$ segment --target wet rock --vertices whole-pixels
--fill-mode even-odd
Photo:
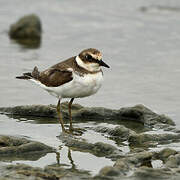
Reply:
[[[112,177],[113,176],[117,176],[121,173],[120,172],[118,168],[115,168],[111,166],[105,166],[105,167],[101,169],[99,173],[101,177],[102,176],[105,176],[103,177],[107,176]]]
[[[5,162],[9,162],[11,163],[13,161],[36,161],[43,157],[47,155],[47,152],[38,152],[34,153],[30,152],[29,153],[15,154],[10,155],[8,154],[9,155],[4,155],[0,156],[0,161]]]
[[[19,106],[3,108],[0,108],[1,113],[16,115],[23,116],[28,116],[45,117],[56,117],[56,110],[54,106],[50,105],[46,106],[47,105],[26,105],[24,106]]]
[[[140,152],[142,153],[137,153],[129,155],[126,156],[118,159],[114,165],[115,166],[109,166],[102,168],[97,176],[95,176],[95,179],[128,179],[130,172],[132,175],[132,172],[139,168],[143,166],[150,167],[151,167],[151,161],[153,153],[149,152]]]
[[[54,152],[56,151],[52,148],[44,144],[39,142],[33,141],[23,138],[10,136],[0,135],[0,154],[1,158],[0,159],[4,157],[8,157],[9,159],[18,157],[20,159],[25,159],[27,155],[27,159],[28,158],[33,155],[34,156],[37,158],[38,157],[40,158],[41,156],[46,154],[50,152]]]
[[[152,179],[160,180],[169,179],[167,180],[171,179],[171,176],[172,178],[174,174],[173,173],[173,172],[168,169],[155,169],[146,167],[142,167],[138,169],[137,169],[131,178],[131,179],[138,180],[145,180],[143,179],[150,180],[154,180]]]
[[[72,158],[70,159],[72,167],[60,163],[60,156],[57,157],[57,164],[45,167],[44,169],[21,165],[13,166],[15,165],[6,166],[4,171],[0,164],[0,175],[3,170],[4,177],[20,179],[75,179],[108,179],[112,180],[121,179],[133,180],[144,179],[170,179],[174,177],[179,177],[180,171],[180,159],[179,152],[172,149],[166,148],[159,152],[149,152],[147,151],[149,147],[155,147],[160,144],[166,144],[174,142],[179,142],[180,138],[180,134],[171,132],[176,129],[171,126],[174,122],[163,115],[158,115],[142,105],[114,110],[103,108],[89,108],[74,104],[72,108],[73,121],[79,120],[87,121],[92,120],[97,122],[106,120],[118,125],[109,125],[109,127],[99,126],[91,128],[91,127],[86,128],[98,132],[108,134],[108,138],[116,141],[116,145],[123,149],[123,153],[119,148],[103,142],[91,143],[87,142],[82,136],[74,136],[64,133],[59,136],[64,145],[75,151],[87,152],[99,157],[106,157],[116,162],[113,166],[106,166],[100,170],[99,174],[94,177],[90,176],[87,172],[78,170],[75,167]],[[40,152],[40,155],[35,158],[42,157],[43,152],[54,152],[53,149],[41,143],[31,141],[25,138],[6,136],[0,136],[0,160],[7,160],[4,157],[19,159],[24,158],[25,156],[29,157],[33,155],[33,157]],[[52,105],[47,106],[41,105],[33,105],[29,106],[20,106],[4,108],[0,108],[1,113],[12,115],[27,116],[42,117],[46,117],[57,118],[56,106]],[[69,118],[68,111],[68,103],[62,103],[62,112],[65,120]],[[127,125],[127,121],[130,122],[136,127],[143,126],[143,129],[133,131],[134,129]],[[163,166],[158,166],[157,159],[161,162]],[[155,132],[155,128],[164,130]],[[156,161],[155,166],[152,164]],[[150,132],[144,132],[150,130]],[[125,125],[120,125],[120,123]]]
[[[132,168],[133,167],[148,166],[148,167],[150,166],[151,168],[151,162],[150,164],[153,154],[154,153],[148,152],[139,152],[141,153],[132,154],[127,156],[123,158],[118,159],[115,164],[114,167],[122,167],[122,162],[120,161],[123,161],[127,163],[128,165],[125,166],[128,167],[128,166]]]
[[[44,179],[50,179],[55,180],[59,178],[54,174],[49,174],[44,172],[43,169],[39,168],[34,168],[30,166],[22,164],[17,164],[19,165],[9,165],[3,168],[4,170],[2,174],[1,173],[1,177],[5,177],[9,180],[10,179],[35,179],[37,178],[41,180]]]
[[[45,167],[44,170],[46,173],[55,174],[61,176],[61,178],[59,179],[66,180],[72,180],[87,179],[91,179],[91,177],[88,171],[83,170],[79,170],[72,167],[70,168],[66,168],[66,169],[56,164],[54,165],[50,165]]]
[[[58,179],[67,180],[77,180],[86,178],[90,179],[90,175],[85,171],[73,171],[70,169],[64,169],[63,167],[55,165],[47,166],[44,169],[36,167],[35,168],[27,165],[21,164],[17,164],[19,165],[10,165],[2,167],[1,168],[2,172],[1,173],[1,178],[5,178],[6,180],[17,179],[30,179],[28,180],[35,179],[42,180],[46,179],[51,180],[60,180]]]
[[[110,179],[115,180],[119,179],[130,180],[145,180],[143,179],[152,180],[156,179],[158,180],[160,179],[177,180],[180,178],[180,154],[174,154],[178,152],[175,152],[168,148],[166,148],[158,153],[148,152],[143,152],[131,154],[128,154],[124,157],[118,159],[114,165],[115,166],[108,166],[101,169],[98,175],[95,176],[94,179]],[[165,165],[160,168],[152,168],[152,164],[151,163],[154,158],[168,159],[168,160]]]
[[[41,23],[39,17],[33,14],[29,14],[31,15],[27,15],[19,19],[16,23],[11,25],[10,27],[9,34],[10,38],[17,40],[18,40],[19,43],[27,45],[40,45],[41,36],[42,30]]]
[[[159,179],[178,180],[179,177],[180,179],[180,154],[175,151],[175,150],[167,148],[166,148],[158,152],[148,152],[146,151],[138,153],[128,154],[124,157],[120,158],[115,162],[114,166],[108,166],[101,169],[98,175],[93,178],[96,179],[111,179],[115,180],[117,179],[138,180],[142,180],[146,179],[148,180]],[[165,163],[166,161],[165,165],[162,165],[161,168],[152,168],[152,160],[155,159],[162,159]]]
[[[174,142],[172,141],[176,142],[180,140],[180,134],[165,134],[167,133],[161,134],[148,134],[142,133],[140,134],[132,134],[129,136],[129,140],[128,140],[130,144],[130,146],[134,146],[136,147],[140,146],[149,147],[157,146],[159,144],[168,144]]]
[[[155,124],[153,127],[158,130],[164,129],[162,130],[166,131],[174,131],[175,127],[176,126],[169,126],[169,124],[157,123],[159,124]]]
[[[71,147],[71,149],[79,151],[89,152],[97,156],[101,157],[106,156],[104,157],[112,156],[112,154],[114,158],[122,155],[120,151],[115,147],[109,144],[101,142],[94,143],[89,143],[85,141],[76,139],[73,137],[68,135],[62,134],[59,138],[61,139],[63,143],[65,143],[66,146]]]
[[[156,152],[154,155],[154,157],[155,159],[159,159],[163,161],[164,163],[166,161],[169,156],[177,154],[177,151],[173,150],[175,149],[166,148],[160,151],[161,152]]]
[[[119,170],[120,173],[121,171],[121,174],[127,175],[129,172],[136,168],[138,168],[142,166],[152,167],[151,162],[151,158],[152,160],[153,153],[149,152],[140,152],[142,153],[137,153],[125,156],[126,157],[120,158],[116,161],[116,162],[113,167]]]
[[[122,172],[120,173],[126,175],[128,172],[128,170],[129,172],[131,168],[130,167],[127,161],[126,162],[126,158],[122,158],[118,160],[117,160],[114,166],[114,168],[119,170],[119,173]]]
[[[175,123],[168,117],[164,115],[159,115],[155,113],[149,109],[142,105],[135,105],[137,106],[126,108],[121,108],[119,112],[119,115],[124,119],[131,120],[143,123],[145,125],[151,126],[156,124],[159,123],[167,124],[171,125],[175,125]]]
[[[171,156],[168,158],[166,163],[165,166],[169,168],[179,168],[180,166],[180,154],[175,154],[177,155]]]
[[[132,107],[122,108],[118,110],[109,109],[101,107],[96,107],[90,108],[81,106],[76,104],[71,107],[73,108],[72,115],[74,120],[78,120],[89,121],[91,120],[96,121],[108,120],[120,122],[131,121],[141,123],[146,126],[153,126],[160,123],[162,124],[175,125],[173,121],[169,118],[163,115],[159,115],[153,112],[144,106],[143,105],[139,105]],[[56,111],[56,107],[52,105],[44,106],[46,105],[25,105],[27,106],[6,107],[4,107],[0,108],[0,112],[3,113],[7,113],[15,115],[27,116],[52,117],[57,117]],[[63,103],[62,106],[62,110],[63,116],[66,120],[68,117],[68,112],[67,103]]]
[[[118,110],[114,110],[101,107],[93,107],[91,108],[85,107],[81,109],[77,112],[79,113],[74,114],[74,118],[77,119],[81,119],[94,120],[98,121],[96,120],[102,120],[115,119],[117,120],[121,118],[119,117],[118,116]]]
[[[97,132],[105,133],[111,136],[112,137],[117,137],[121,139],[123,141],[127,140],[130,134],[134,134],[135,132],[129,129],[122,125],[119,125],[114,128],[105,127],[101,126],[98,126],[92,129],[95,130]]]

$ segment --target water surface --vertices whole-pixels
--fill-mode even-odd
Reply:
[[[112,108],[118,108],[138,104],[144,104],[154,111],[168,115],[180,126],[180,113],[179,109],[180,105],[180,85],[179,81],[180,77],[180,25],[179,21],[180,17],[180,4],[179,0],[148,0],[150,1],[140,0],[132,1],[115,0],[111,1],[107,0],[96,0],[92,1],[78,0],[35,0],[27,1],[19,0],[7,1],[0,0],[0,59],[1,63],[0,70],[0,106],[12,106],[26,104],[56,104],[57,100],[39,88],[25,81],[16,80],[15,77],[25,71],[31,71],[35,65],[41,70],[69,57],[76,55],[83,49],[91,47],[97,48],[103,52],[103,58],[106,63],[110,65],[111,69],[104,69],[104,82],[103,86],[97,94],[91,97],[76,100],[74,101],[86,106],[102,106]],[[24,121],[18,122],[12,118],[8,119],[4,116],[0,116],[0,129],[1,133],[26,136],[35,140],[40,141],[57,148],[61,143],[57,137],[59,133],[57,124],[53,124],[32,123]],[[34,13],[38,15],[42,21],[43,31],[43,35],[40,48],[33,49],[29,49],[17,44],[9,39],[7,34],[10,24],[14,23],[17,19],[28,13]],[[72,152],[76,162],[80,167],[84,167],[83,160],[79,163],[80,157],[86,159],[86,155],[79,152]],[[94,139],[101,140],[110,143],[110,141],[100,135],[93,133]],[[55,163],[55,154],[49,154],[48,157],[50,163]],[[65,155],[63,162],[71,166],[72,162]],[[105,158],[103,161],[107,165],[113,163]],[[87,170],[93,171],[93,163],[90,163],[92,167],[86,167]],[[61,150],[66,155],[68,151],[66,147]],[[85,138],[89,137],[92,132],[90,130],[85,136]],[[95,156],[92,157],[95,163],[97,160]],[[42,165],[44,161],[43,157],[40,164]],[[47,130],[51,135],[47,136]]]
[[[178,82],[180,78],[180,63],[179,59],[180,53],[179,49],[180,43],[180,26],[179,22],[180,14],[180,2],[177,0],[170,1],[166,0],[161,0],[157,1],[153,0],[146,1],[144,0],[128,1],[114,0],[115,1],[101,0],[90,1],[78,0],[74,1],[54,0],[50,1],[46,0],[30,1],[15,0],[11,1],[6,1],[0,0],[0,4],[1,8],[0,13],[0,57],[1,61],[0,72],[1,91],[0,98],[0,106],[6,106],[24,104],[54,104],[57,100],[50,96],[45,92],[27,82],[15,80],[14,77],[25,71],[30,71],[36,65],[42,70],[60,61],[77,54],[84,48],[95,47],[102,51],[104,56],[104,61],[111,66],[111,69],[105,69],[104,77],[105,81],[103,86],[97,95],[75,101],[87,106],[104,106],[114,108],[142,103],[156,111],[170,115],[178,125],[180,98],[179,94],[180,86]],[[43,27],[43,37],[40,49],[26,49],[9,40],[7,34],[10,24],[14,23],[19,17],[31,13],[35,13],[41,18]]]

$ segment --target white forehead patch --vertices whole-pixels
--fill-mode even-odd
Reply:
[[[97,54],[94,54],[90,53],[90,54],[93,58],[98,60],[102,60],[102,56],[101,53]]]

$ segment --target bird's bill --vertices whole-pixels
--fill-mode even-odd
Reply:
[[[107,68],[110,68],[104,61],[100,60],[99,63],[100,66],[103,66]]]

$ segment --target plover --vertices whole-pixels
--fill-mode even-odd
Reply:
[[[57,64],[41,72],[39,72],[38,68],[34,66],[34,70],[31,72],[25,73],[21,76],[17,76],[16,78],[21,79],[28,80],[33,82],[45,90],[50,94],[58,98],[57,111],[59,117],[59,121],[61,125],[62,131],[65,132],[73,133],[72,119],[71,110],[71,106],[73,102],[74,98],[80,98],[92,95],[96,93],[102,85],[103,78],[103,74],[101,66],[108,68],[110,67],[102,60],[102,53],[98,50],[93,48],[89,48],[82,51],[79,55],[72,57]],[[61,109],[60,103],[63,98],[71,98],[68,105],[69,115],[70,122],[69,131],[65,129],[60,109]]]

